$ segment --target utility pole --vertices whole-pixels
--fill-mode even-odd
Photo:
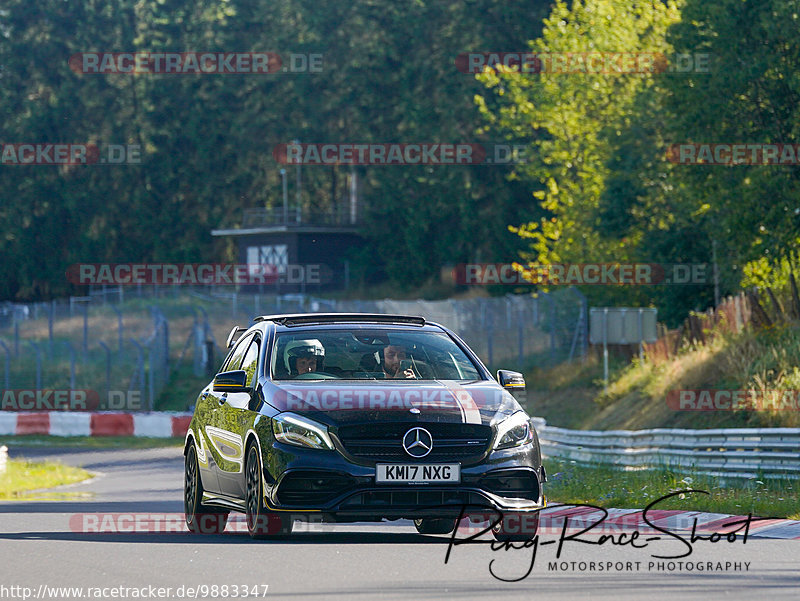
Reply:
[[[280,169],[280,173],[282,180],[283,204],[283,223],[284,225],[288,223],[288,195],[287,176],[286,169]]]
[[[719,274],[717,260],[717,243],[716,239],[712,239],[712,255],[713,269],[714,291],[714,304],[715,308],[719,306],[720,302],[719,293]]]
[[[301,163],[299,160],[297,165],[296,180],[296,223],[301,223],[301,184],[302,186],[301,177]],[[292,144],[299,146],[300,142],[298,139],[292,140]]]

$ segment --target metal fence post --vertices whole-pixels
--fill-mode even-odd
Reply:
[[[163,342],[164,354],[163,361],[165,377],[165,384],[168,378],[170,361],[169,360],[169,323],[167,319],[162,314],[163,322],[162,320],[163,332]]]
[[[581,309],[583,317],[582,342],[582,355],[584,358],[588,357],[589,334],[588,301],[585,295],[581,294]]]
[[[209,326],[206,322],[203,340],[205,351],[204,355],[205,363],[205,371],[207,376],[212,377],[216,374],[215,343]]]
[[[492,311],[487,310],[487,330],[488,334],[487,343],[487,356],[489,365],[491,366],[493,362],[493,348],[494,326],[494,316]]]
[[[41,390],[41,353],[38,344],[32,341],[28,341],[28,344],[34,348],[35,354],[35,361],[36,365],[35,370],[35,390]]]
[[[88,353],[88,302],[83,303],[83,347],[82,349],[84,357],[84,360],[86,360]]]
[[[556,360],[555,354],[556,348],[556,314],[555,301],[550,293],[545,293],[550,305],[550,343],[551,357],[554,363]]]
[[[49,343],[48,352],[49,356],[52,358],[53,354],[54,332],[55,306],[55,300],[52,300],[50,304],[48,318],[48,339]]]
[[[8,346],[0,339],[0,345],[4,349],[5,353],[5,390],[10,390],[10,350]]]
[[[108,304],[115,313],[116,313],[117,317],[118,325],[118,341],[119,353],[122,354],[123,350],[124,331],[122,311],[116,307],[112,304]]]
[[[204,375],[205,366],[204,363],[204,338],[205,332],[203,327],[198,321],[194,327],[193,343],[194,351],[193,371],[194,375],[199,376]]]
[[[153,412],[154,400],[154,380],[153,357],[153,347],[148,347],[147,353],[149,370],[148,371],[148,410]]]
[[[608,350],[607,346],[608,330],[608,308],[604,308],[603,313],[603,360],[604,382],[604,393],[608,393],[609,374],[608,363]]]
[[[111,351],[109,347],[103,341],[99,341],[99,345],[105,350],[106,354],[105,386],[106,406],[109,402],[110,390],[110,382],[111,360]]]
[[[137,384],[137,388],[140,390],[144,390],[145,383],[144,382],[144,354],[142,345],[134,339],[130,337],[129,341],[133,344],[137,351],[137,366],[133,376],[129,385],[129,390],[133,390],[133,386],[134,380]]]
[[[70,389],[73,390],[75,389],[75,375],[76,353],[74,348],[71,343],[67,341],[64,343],[69,351],[70,355]]]
[[[524,365],[524,324],[523,319],[524,313],[523,308],[520,304],[517,311],[517,323],[518,345],[518,361],[521,369]]]
[[[203,317],[203,321],[206,327],[208,327],[208,325],[209,317],[207,312],[202,306],[198,305],[197,305],[198,310],[202,313]]]

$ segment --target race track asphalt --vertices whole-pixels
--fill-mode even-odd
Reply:
[[[100,594],[108,598],[157,598],[192,598],[271,598],[300,599],[550,599],[633,600],[796,599],[800,593],[800,541],[752,538],[745,543],[697,541],[689,558],[669,560],[651,557],[683,553],[685,545],[675,540],[656,541],[639,550],[623,545],[565,542],[560,559],[556,559],[558,533],[542,533],[532,569],[533,547],[493,551],[487,538],[484,543],[453,546],[447,565],[448,536],[419,536],[410,520],[375,524],[298,525],[299,532],[282,541],[250,541],[238,516],[223,535],[193,535],[183,531],[137,532],[136,519],[146,515],[150,522],[139,521],[138,530],[174,530],[182,511],[183,459],[179,448],[123,450],[16,448],[11,445],[10,456],[57,460],[84,467],[98,476],[87,482],[58,489],[58,498],[0,502],[0,598],[75,598]],[[105,524],[127,531],[107,533],[93,532]]]

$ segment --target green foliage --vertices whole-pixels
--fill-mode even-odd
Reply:
[[[783,257],[779,259],[770,261],[766,256],[746,263],[742,268],[741,288],[745,289],[755,287],[763,289],[769,287],[780,297],[789,299],[791,293],[790,274],[794,274],[796,283],[800,274],[797,270],[798,261],[796,255],[789,257]]]
[[[687,489],[704,490],[710,494],[681,494],[659,504],[657,509],[671,509],[745,515],[751,512],[754,516],[785,517],[796,519],[799,498],[797,482],[792,480],[726,479],[700,474],[691,469],[677,469],[666,467],[644,470],[627,471],[608,466],[587,466],[571,461],[552,459],[545,461],[549,481],[545,488],[550,503],[593,504],[608,508],[642,508],[665,495]]]
[[[0,11],[0,110],[4,115],[2,142],[99,142],[142,145],[142,165],[59,167],[3,167],[0,179],[0,298],[40,298],[73,292],[63,276],[68,265],[80,262],[184,262],[233,260],[233,245],[210,238],[210,229],[239,226],[243,208],[271,206],[280,202],[281,178],[271,150],[296,138],[303,142],[482,142],[476,131],[481,119],[471,99],[481,85],[453,65],[457,54],[494,48],[519,49],[538,30],[548,4],[545,0],[471,0],[464,2],[393,2],[389,0],[234,0],[81,2],[8,0]],[[366,280],[421,283],[438,274],[440,265],[471,260],[511,260],[524,244],[507,231],[507,224],[531,219],[539,210],[526,200],[525,188],[507,183],[508,168],[479,166],[439,167],[358,167],[366,211],[364,231],[370,251],[354,258],[353,272]],[[67,59],[78,52],[165,51],[260,51],[322,54],[322,73],[261,75],[91,75],[72,72]],[[322,212],[347,201],[347,166],[302,168],[302,204]]]
[[[713,242],[717,249],[720,293],[725,294],[739,289],[743,264],[765,258],[768,271],[774,269],[779,258],[791,255],[800,240],[800,208],[797,204],[799,174],[796,166],[743,165],[733,166],[683,165],[667,161],[668,145],[680,143],[797,143],[800,102],[800,3],[771,0],[765,2],[684,0],[680,3],[606,1],[556,3],[541,37],[530,45],[535,52],[643,52],[710,57],[708,72],[641,74],[527,74],[501,69],[478,76],[489,92],[476,99],[490,130],[529,140],[533,161],[517,171],[547,214],[540,219],[510,228],[530,245],[521,258],[534,263],[625,261],[672,263],[711,263]],[[711,285],[688,287],[678,286],[586,291],[594,304],[656,304],[664,321],[674,326],[691,309],[703,309],[714,300]]]
[[[93,474],[81,468],[65,465],[59,462],[46,461],[40,462],[30,461],[23,459],[8,460],[6,471],[0,475],[0,500],[18,499],[25,496],[26,492],[80,482],[90,478]]]
[[[620,260],[642,235],[635,231],[632,239],[611,239],[601,227],[601,200],[608,185],[610,166],[621,132],[628,129],[639,95],[653,85],[653,75],[642,73],[621,74],[610,72],[586,73],[527,73],[501,67],[498,72],[486,70],[479,78],[489,90],[503,97],[502,105],[493,111],[482,96],[476,99],[482,112],[493,128],[514,136],[531,140],[530,162],[517,170],[534,184],[534,195],[548,214],[537,222],[531,222],[512,229],[531,242],[531,250],[521,256],[536,263]],[[613,0],[585,2],[579,0],[570,4],[559,0],[548,18],[541,38],[533,41],[530,49],[537,54],[561,54],[594,52],[670,54],[665,38],[667,27],[678,19],[675,4]]]
[[[671,134],[676,142],[768,143],[797,144],[800,131],[800,5],[797,1],[769,0],[762,2],[727,0],[711,3],[692,0],[686,3],[681,22],[671,29],[669,39],[678,51],[709,53],[712,57],[710,73],[691,76],[685,81],[671,80],[666,88],[665,103],[671,117]],[[788,254],[800,242],[800,206],[797,201],[800,175],[796,166],[741,165],[736,167],[716,166],[699,166],[681,169],[676,178],[683,186],[685,203],[695,213],[702,213],[708,231],[721,242],[721,252],[735,264],[765,256],[771,260]]]

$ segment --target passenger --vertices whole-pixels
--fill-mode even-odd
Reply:
[[[321,370],[325,355],[325,350],[319,340],[315,339],[291,341],[286,346],[284,353],[284,362],[290,376],[295,377],[302,374],[314,372]]]

